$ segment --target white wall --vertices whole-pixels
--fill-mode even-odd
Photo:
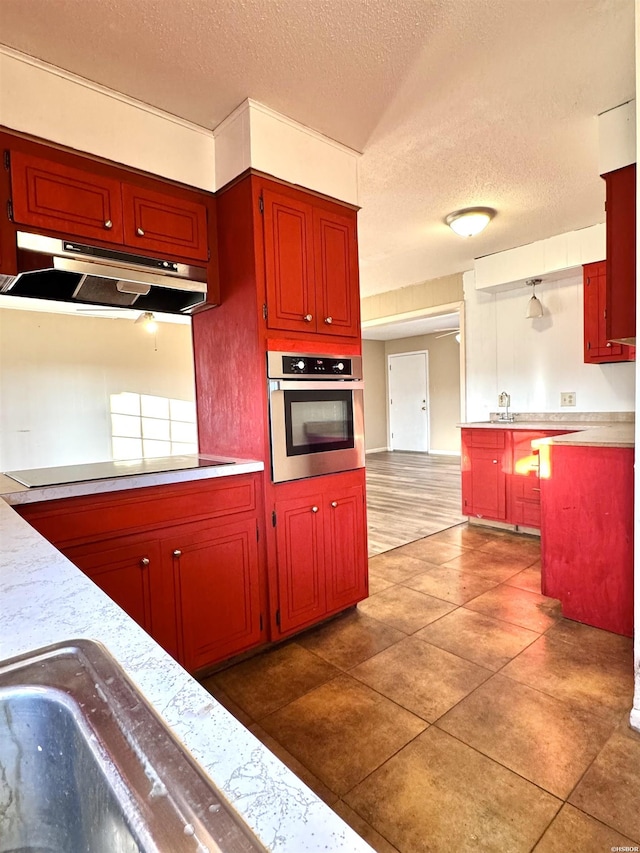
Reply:
[[[106,319],[0,308],[0,471],[99,461],[111,459],[110,394],[126,391],[192,401],[195,396],[191,333],[191,326],[161,323],[156,338],[133,324],[135,313],[128,319]]]
[[[488,293],[475,291],[474,272],[464,273],[466,332],[467,421],[486,420],[491,412],[497,411],[497,393],[504,390],[511,394],[513,412],[599,412],[635,410],[635,363],[592,365],[583,363],[583,287],[581,274],[545,283],[536,291],[544,307],[544,316],[537,320],[527,320],[525,314],[531,291],[527,286],[508,292]],[[576,391],[576,408],[560,407],[561,391]]]

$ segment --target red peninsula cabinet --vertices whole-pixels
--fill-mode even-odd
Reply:
[[[634,447],[553,445],[541,448],[546,475],[542,480],[542,594],[561,600],[563,615],[571,619],[609,631],[631,637],[633,633],[634,585],[634,535],[633,531],[634,479]]]
[[[263,524],[261,476],[257,473],[16,506],[21,515],[98,585],[174,657],[192,673],[267,641],[266,578],[261,531]]]
[[[355,471],[281,484],[275,488],[275,504],[272,518],[276,533],[278,601],[275,621],[282,636],[292,633],[353,605],[368,595],[365,511],[364,468]]]

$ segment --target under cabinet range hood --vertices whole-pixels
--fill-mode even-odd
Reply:
[[[17,231],[18,274],[14,276],[0,275],[0,294],[83,304],[180,314],[189,314],[206,302],[206,268],[93,246],[70,240],[60,239]]]

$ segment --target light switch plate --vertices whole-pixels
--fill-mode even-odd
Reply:
[[[572,407],[576,406],[576,392],[561,392],[561,401],[560,403],[561,407]]]

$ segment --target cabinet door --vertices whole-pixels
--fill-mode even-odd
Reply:
[[[335,493],[329,490],[324,499],[324,520],[327,602],[327,612],[334,612],[354,604],[366,597],[368,592],[366,544],[366,536],[364,516],[364,490],[360,487],[353,488]]]
[[[313,219],[311,206],[300,200],[264,188],[263,201],[265,268],[268,311],[267,324],[269,328],[284,330],[309,332],[316,330],[316,308],[313,257]]]
[[[607,340],[607,276],[606,261],[585,265],[583,269],[584,289],[584,363],[602,363],[633,360],[634,356],[630,354],[630,347],[612,343]]]
[[[173,563],[175,573],[178,620],[181,644],[181,661],[187,670],[195,671],[258,644],[261,638],[260,621],[260,571],[257,542],[257,523],[255,518],[202,530],[192,534],[180,529],[163,541],[164,557]]]
[[[609,285],[607,292],[607,330],[606,335],[608,339],[635,338],[636,273],[636,165],[633,164],[605,175],[606,187],[606,231],[607,253],[607,277]]]
[[[325,509],[321,493],[277,502],[276,506],[277,524],[276,531],[279,625],[281,633],[286,633],[322,618],[326,613],[326,584],[323,525]]]
[[[42,159],[14,150],[10,157],[12,192],[13,215],[16,222],[48,231],[59,232],[70,238],[83,237],[118,243],[123,242],[122,206],[119,182],[110,178],[48,160]]]
[[[462,429],[462,510],[463,514],[500,520],[506,520],[506,467],[508,439],[508,429]]]
[[[65,555],[89,577],[117,604],[146,631],[154,636],[154,615],[159,619],[159,614],[153,614],[151,591],[154,575],[160,571],[160,550],[157,541],[145,541],[137,544],[91,552],[86,548],[70,548],[65,551]]]
[[[355,212],[352,216],[341,215],[318,208],[314,210],[314,235],[315,277],[317,294],[316,303],[318,312],[317,331],[327,334],[358,337],[359,333],[359,300],[358,267]]]
[[[133,185],[122,184],[124,228],[124,243],[141,252],[148,253],[158,251],[171,255],[207,261],[208,255],[207,211],[205,205]]]

